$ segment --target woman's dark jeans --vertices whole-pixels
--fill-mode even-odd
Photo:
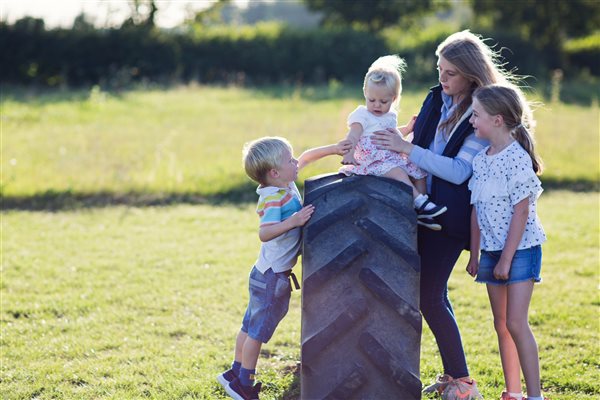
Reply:
[[[449,237],[440,231],[433,231],[423,227],[419,227],[418,238],[418,248],[421,259],[420,300],[420,306],[422,314],[436,339],[441,356],[445,373],[455,378],[463,377],[469,375],[460,334],[451,304],[448,297],[448,289],[447,285],[450,274],[457,260],[465,246],[465,240]]]

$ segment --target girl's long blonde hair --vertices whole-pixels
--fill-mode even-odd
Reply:
[[[487,45],[481,37],[473,34],[468,29],[451,35],[440,44],[435,53],[438,58],[441,56],[456,67],[459,73],[471,82],[470,90],[450,118],[442,123],[439,127],[446,132],[450,132],[454,126],[461,118],[471,105],[473,91],[479,87],[497,83],[517,82],[519,78],[505,70],[499,61],[500,55]]]
[[[542,173],[543,167],[542,161],[535,151],[535,142],[534,138],[535,122],[531,109],[530,104],[526,99],[523,93],[517,86],[509,84],[493,84],[475,89],[473,95],[489,115],[501,115],[505,125],[511,132],[511,134],[527,152],[530,156],[532,161],[534,171],[539,175]]]

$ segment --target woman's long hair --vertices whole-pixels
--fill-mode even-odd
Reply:
[[[504,69],[499,61],[500,55],[487,45],[481,37],[473,34],[468,29],[451,35],[440,44],[435,53],[437,57],[441,56],[456,67],[459,73],[471,82],[470,89],[451,117],[440,125],[441,130],[449,133],[472,104],[472,95],[474,90],[480,87],[496,83],[503,83],[516,82],[520,79]]]

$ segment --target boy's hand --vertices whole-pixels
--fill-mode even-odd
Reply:
[[[335,154],[343,156],[346,154],[354,147],[351,140],[347,139],[345,139],[338,142],[335,146]]]
[[[405,136],[413,132],[416,119],[417,119],[417,115],[413,115],[409,121],[406,125],[400,127],[399,130],[401,133],[401,134]]]
[[[341,164],[346,165],[360,165],[360,164],[354,157],[354,152],[352,151],[348,151],[343,157],[341,163]]]
[[[297,212],[292,215],[289,219],[293,227],[300,227],[306,224],[306,223],[311,217],[315,209],[313,205],[307,205]]]

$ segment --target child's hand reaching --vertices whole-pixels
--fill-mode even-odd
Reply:
[[[417,115],[413,115],[407,124],[403,126],[399,127],[399,130],[403,136],[405,136],[413,132],[416,119],[417,119]]]
[[[335,154],[343,156],[349,152],[353,147],[352,141],[348,139],[343,139],[335,145]]]
[[[292,215],[289,219],[293,227],[300,227],[306,224],[306,223],[311,217],[315,209],[313,205],[307,205],[297,212]]]
[[[354,151],[349,151],[345,154],[344,154],[342,159],[341,164],[346,165],[360,165],[360,164],[354,157]]]

